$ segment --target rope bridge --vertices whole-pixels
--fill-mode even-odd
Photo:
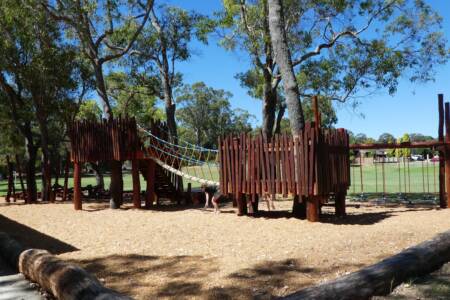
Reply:
[[[160,166],[170,172],[191,181],[197,182],[211,186],[219,186],[219,179],[218,150],[205,148],[197,145],[192,144],[179,138],[178,143],[173,143],[164,138],[164,134],[155,134],[151,131],[143,127],[138,125],[140,132],[144,134],[144,155],[154,161]]]

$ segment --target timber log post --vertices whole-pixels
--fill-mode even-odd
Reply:
[[[81,175],[82,163],[78,162],[75,162],[74,164],[73,187],[74,194],[73,197],[73,201],[75,210],[81,210],[82,208],[82,200],[81,179]]]
[[[137,159],[132,159],[132,174],[133,190],[133,194],[132,198],[134,208],[141,208],[140,187],[139,165],[139,163]]]
[[[440,150],[439,153],[439,200],[441,209],[446,207],[445,190],[445,161],[446,151]],[[438,135],[438,140],[443,143],[444,139],[444,101],[443,94],[438,94],[438,110],[439,114]]]
[[[450,203],[450,149],[446,146],[444,154],[445,160],[445,186],[447,190],[447,192],[446,197],[441,205],[442,208],[447,208],[449,203]],[[445,140],[446,142],[450,142],[450,103],[446,101],[445,106],[445,131],[446,129]]]
[[[373,296],[384,295],[389,294],[398,285],[410,279],[428,274],[438,269],[444,264],[450,261],[450,231],[446,231],[430,240],[409,248],[399,253],[376,264],[369,266],[350,274],[334,280],[296,292],[283,298],[284,299],[319,299],[323,300],[334,299],[344,300],[363,299],[369,299]]]

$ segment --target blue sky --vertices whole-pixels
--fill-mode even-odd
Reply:
[[[437,93],[444,93],[446,101],[450,101],[450,64],[437,67],[436,80],[425,84],[412,84],[406,79],[400,82],[397,93],[392,97],[385,92],[381,92],[374,96],[363,100],[355,112],[350,105],[336,105],[338,118],[337,127],[343,127],[356,133],[363,132],[369,136],[377,138],[381,133],[388,132],[397,137],[407,133],[415,132],[433,136],[437,136]],[[186,83],[192,83],[203,80],[208,86],[233,92],[232,104],[233,108],[243,108],[256,116],[256,125],[261,124],[261,101],[250,97],[234,77],[236,73],[247,70],[250,63],[248,57],[245,53],[229,52],[217,46],[218,39],[212,38],[208,46],[194,44],[193,47],[197,54],[189,61],[178,64],[177,70],[182,72]],[[207,14],[219,9],[221,5],[221,0],[194,1],[170,0],[166,2],[190,9],[194,9],[201,13]],[[440,13],[444,20],[444,29],[447,39],[450,40],[450,3],[445,0],[429,0],[428,2],[434,9]]]

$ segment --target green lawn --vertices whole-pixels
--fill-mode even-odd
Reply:
[[[383,164],[377,164],[363,165],[362,168],[358,165],[351,166],[351,186],[349,190],[349,194],[370,194],[375,193],[381,195],[384,191],[388,194],[428,194],[434,194],[438,193],[439,184],[438,177],[438,163],[430,162],[410,162],[408,170],[408,164],[388,163],[384,163],[384,183],[385,189],[383,192]],[[361,171],[362,173],[362,185],[361,182]]]
[[[407,168],[401,162],[400,166],[396,163],[384,163],[385,185],[385,190],[387,194],[396,194],[400,193],[415,194],[436,194],[438,191],[438,163],[416,162],[409,163],[409,176]],[[365,165],[361,168],[357,165],[351,167],[351,180],[352,184],[349,190],[349,195],[372,194],[382,195],[383,191],[383,172],[381,164],[371,165]],[[187,167],[183,168],[183,172],[193,176],[215,181],[219,181],[219,173],[217,167],[198,166],[196,167]],[[124,176],[124,190],[132,190],[132,181],[131,174],[127,173]],[[91,176],[84,176],[82,180],[82,186],[95,185],[95,177]],[[0,196],[4,196],[7,191],[7,181],[4,180],[0,182]],[[192,180],[192,188],[198,188],[201,184]],[[105,186],[109,186],[110,180],[110,176],[105,176]],[[141,175],[141,189],[144,190],[146,185],[144,180]],[[73,181],[71,177],[69,180],[69,187],[73,187]],[[20,190],[19,182],[17,179],[16,184],[16,188]],[[185,179],[184,185],[186,188],[189,181]],[[40,179],[38,179],[38,188],[40,188]],[[361,169],[363,179],[361,184]],[[60,179],[60,185],[64,181]]]
[[[182,171],[192,176],[217,182],[219,182],[220,178],[219,177],[219,170],[217,166],[213,165],[208,166],[204,165],[202,166],[196,166],[184,167],[183,166]],[[191,182],[192,186],[192,188],[197,188],[201,186],[201,183],[194,181],[190,181],[186,179],[185,178],[183,182],[186,189],[188,183]]]

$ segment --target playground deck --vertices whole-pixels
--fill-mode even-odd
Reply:
[[[163,211],[131,209],[131,203],[119,210],[109,210],[106,203],[86,203],[82,211],[74,211],[72,204],[18,205],[0,206],[0,227],[12,229],[24,243],[35,242],[56,252],[63,258],[80,264],[96,275],[107,286],[140,299],[161,297],[174,298],[201,298],[225,296],[248,298],[255,296],[282,295],[323,280],[333,278],[380,260],[446,230],[450,227],[450,210],[437,209],[433,207],[375,207],[362,205],[357,209],[350,202],[347,220],[335,219],[332,208],[323,208],[327,214],[320,224],[288,217],[292,202],[287,200],[275,202],[277,210],[269,222],[263,218],[236,217],[232,207],[223,207],[223,212],[219,215],[199,209],[168,208]],[[23,225],[20,230],[2,222],[6,219]],[[263,211],[266,205],[263,201],[260,206]]]

